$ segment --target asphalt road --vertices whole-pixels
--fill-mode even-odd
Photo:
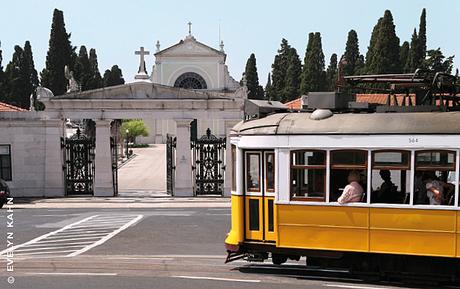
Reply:
[[[0,210],[0,251],[6,249],[6,231],[14,231],[14,245],[18,246],[18,254],[13,258],[14,272],[6,272],[7,258],[2,260],[0,271],[0,289],[69,289],[86,288],[90,289],[121,288],[125,289],[160,288],[335,288],[367,289],[382,288],[403,288],[397,284],[366,284],[360,280],[349,279],[346,275],[307,271],[304,266],[305,259],[282,266],[275,266],[268,263],[248,263],[243,260],[224,265],[225,253],[223,242],[230,226],[230,209],[211,207],[204,208],[188,207],[182,208],[115,209],[16,209],[14,213],[14,228],[6,228],[6,210]],[[8,277],[14,277],[14,283],[8,284]],[[69,242],[73,242],[75,248],[69,249]]]

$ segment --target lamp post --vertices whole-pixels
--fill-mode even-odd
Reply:
[[[126,129],[125,133],[126,131],[126,156],[128,160],[129,157],[128,144],[129,140],[128,138],[129,130],[130,129]]]

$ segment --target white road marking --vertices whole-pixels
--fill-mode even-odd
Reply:
[[[141,215],[121,214],[119,215],[96,215],[85,218],[77,222],[67,225],[62,228],[41,236],[19,245],[14,246],[0,252],[0,256],[12,251],[17,257],[24,256],[40,255],[40,257],[45,257],[49,255],[60,257],[72,257],[77,256],[93,248],[102,244],[122,231],[133,225],[144,217]],[[89,227],[87,223],[90,223]]]
[[[115,273],[102,273],[82,272],[76,272],[72,273],[72,272],[67,273],[61,272],[32,272],[30,273],[24,273],[27,275],[51,275],[62,276],[60,275],[69,276],[116,276],[119,274]]]
[[[323,284],[323,286],[328,287],[344,288],[353,289],[382,289],[386,287],[377,287],[365,286],[351,285],[333,284]]]
[[[260,280],[255,280],[237,279],[223,278],[211,277],[207,277],[189,276],[173,276],[171,277],[178,278],[188,279],[203,280],[224,281],[233,282],[238,282],[255,283],[259,283],[262,281]]]
[[[104,243],[111,238],[127,228],[136,223],[141,219],[143,218],[143,215],[138,215],[137,217],[132,220],[103,238],[96,242],[90,245],[89,245],[82,249],[73,253],[68,255],[68,257],[71,257],[79,255],[91,249]]]

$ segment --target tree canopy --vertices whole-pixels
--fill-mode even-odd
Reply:
[[[247,61],[245,70],[244,75],[245,78],[246,76],[246,82],[248,90],[248,98],[251,99],[262,99],[264,98],[264,94],[263,87],[259,85],[259,80],[256,63],[256,58],[254,53],[252,53]]]
[[[324,54],[322,50],[321,35],[318,31],[315,33],[310,33],[305,55],[301,78],[300,90],[303,95],[311,91],[322,91],[326,89],[326,79]]]
[[[57,9],[54,9],[49,44],[49,48],[46,59],[46,65],[41,74],[41,85],[48,88],[56,95],[63,95],[67,90],[67,80],[64,74],[64,68],[67,64],[72,71],[73,67],[73,64],[76,57],[75,54],[75,47],[72,47],[70,40],[71,34],[67,33],[65,26],[63,12]]]
[[[139,136],[143,136],[145,137],[149,135],[149,134],[148,130],[143,120],[128,120],[123,122],[121,128],[120,127],[121,133],[123,138],[127,138],[134,143],[136,143],[136,138]],[[128,129],[128,134],[127,132]]]

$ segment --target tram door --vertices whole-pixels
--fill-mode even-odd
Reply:
[[[275,241],[275,210],[274,206],[275,198],[275,156],[274,151],[245,151],[245,237],[248,240],[263,241]]]

